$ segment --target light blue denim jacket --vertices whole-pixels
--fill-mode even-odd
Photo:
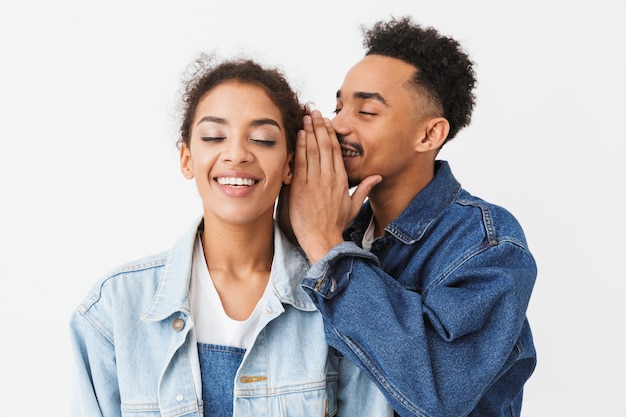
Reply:
[[[371,253],[359,247],[373,213],[367,203],[343,236],[347,241],[340,244],[311,268],[303,284],[324,316],[328,342],[367,372],[383,391],[399,415],[424,417],[491,416],[520,416],[523,386],[534,370],[536,355],[526,313],[537,271],[520,225],[508,211],[470,195],[455,179],[447,162],[437,160],[435,177],[385,229],[385,235],[373,241]]]
[[[190,312],[189,287],[193,248],[200,220],[169,251],[122,266],[102,278],[78,307],[71,319],[71,332],[75,358],[74,375],[75,385],[72,395],[72,415],[81,417],[110,416],[194,416],[203,417],[200,370],[194,327]],[[271,275],[272,295],[258,326],[255,344],[247,350],[234,382],[234,417],[283,416],[389,416],[394,413],[380,392],[361,371],[326,345],[321,316],[299,283],[308,266],[300,251],[289,243],[275,225],[275,251]]]

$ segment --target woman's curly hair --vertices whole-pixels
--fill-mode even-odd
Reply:
[[[474,88],[477,83],[472,61],[456,40],[442,35],[432,27],[425,28],[413,22],[409,16],[400,18],[393,18],[387,22],[379,21],[370,28],[363,28],[364,38],[363,44],[366,50],[366,55],[381,55],[398,59],[417,67],[414,81],[419,91],[425,92],[427,96],[442,112],[442,116],[446,118],[451,126],[446,141],[454,138],[460,129],[469,125],[475,102]]]
[[[297,95],[288,82],[284,74],[276,68],[264,67],[260,64],[250,59],[242,58],[221,61],[217,61],[214,55],[202,54],[194,62],[195,68],[183,83],[182,100],[181,106],[182,120],[180,128],[180,136],[177,142],[178,148],[184,143],[189,147],[193,119],[198,105],[202,98],[211,90],[222,83],[233,80],[262,87],[268,96],[281,112],[283,124],[286,130],[287,148],[289,152],[294,152],[297,133],[302,127],[303,116],[309,112],[307,105],[301,104]]]

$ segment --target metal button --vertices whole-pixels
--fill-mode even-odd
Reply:
[[[176,401],[180,402],[181,401],[185,398],[184,397],[182,394],[178,394],[176,397]]]
[[[175,331],[179,331],[183,329],[185,324],[184,320],[181,318],[176,318],[172,323],[172,327]]]

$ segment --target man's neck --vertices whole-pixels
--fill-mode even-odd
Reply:
[[[382,236],[387,225],[397,218],[407,208],[410,203],[430,182],[434,176],[434,166],[431,168],[426,168],[419,174],[413,173],[409,180],[406,180],[408,176],[404,176],[404,181],[399,181],[394,184],[385,184],[385,180],[373,189],[368,196],[375,220],[375,237]]]

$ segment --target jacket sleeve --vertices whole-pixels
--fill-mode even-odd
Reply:
[[[105,336],[88,319],[81,311],[74,311],[70,321],[70,333],[74,359],[72,379],[73,385],[71,392],[71,416],[110,417],[121,416],[120,396],[117,381],[116,363],[113,342]]]
[[[378,388],[368,377],[364,372],[343,356],[338,357],[339,371],[338,397],[337,416],[382,417],[393,417],[394,413],[392,408],[382,393]],[[333,355],[339,355],[332,348]]]
[[[534,347],[528,346],[529,352],[518,341],[522,327],[526,324],[525,314],[536,273],[535,261],[526,249],[512,242],[503,241],[494,246],[467,253],[427,288],[407,289],[381,269],[376,257],[351,242],[342,242],[311,268],[302,284],[323,315],[328,343],[365,371],[383,392],[396,411],[402,416],[427,416],[438,417],[463,416],[472,411],[491,384],[516,362],[523,362],[525,353],[529,355],[525,370],[513,372],[518,378],[519,391],[534,367]],[[408,281],[418,282],[418,277],[410,277]]]

